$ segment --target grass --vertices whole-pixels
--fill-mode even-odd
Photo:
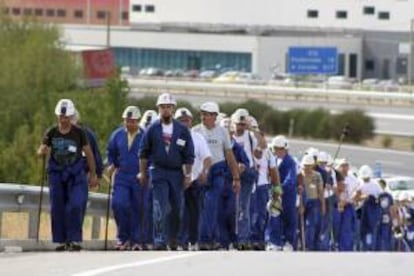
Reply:
[[[28,239],[28,229],[29,217],[28,213],[16,212],[4,212],[2,217],[1,226],[1,239]],[[40,228],[39,235],[40,240],[51,240],[51,234],[50,217],[48,213],[42,213],[41,218]],[[91,240],[92,232],[92,217],[86,216],[83,226],[83,236],[84,240]],[[110,219],[109,223],[108,232],[108,239],[112,240],[116,239],[116,227],[113,219]],[[100,235],[99,239],[104,239],[105,235],[105,219],[101,219],[101,224]]]

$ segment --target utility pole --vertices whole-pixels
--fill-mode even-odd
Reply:
[[[411,91],[412,93],[412,82],[413,64],[413,39],[414,23],[414,19],[411,19],[410,22],[409,44],[409,51],[408,64],[408,68],[407,73],[408,71],[407,81],[410,93]]]
[[[111,13],[108,9],[106,12],[106,28],[107,26],[106,35],[106,44],[107,48],[110,48],[110,31],[111,17]]]

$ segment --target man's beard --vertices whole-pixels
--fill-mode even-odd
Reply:
[[[172,120],[172,115],[162,115],[161,118],[162,122],[167,123],[165,124],[169,124]]]

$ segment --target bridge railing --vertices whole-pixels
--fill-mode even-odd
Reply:
[[[28,237],[22,237],[22,239],[35,239],[37,234],[38,216],[38,209],[40,198],[40,192],[41,188],[38,186],[4,183],[0,183],[0,239],[4,238],[4,236],[1,232],[3,228],[1,224],[2,224],[4,214],[8,212],[14,212],[27,213],[28,215],[27,225],[21,225],[27,229],[28,229]],[[91,238],[93,239],[99,239],[103,221],[106,216],[107,196],[104,194],[90,192],[89,195],[87,205],[86,215],[92,217]],[[42,212],[49,212],[50,208],[49,201],[49,189],[44,186],[42,205]]]
[[[127,79],[132,93],[140,92],[143,93],[154,93],[155,96],[162,91],[167,91],[174,94],[191,95],[195,96],[199,95],[215,97],[236,97],[240,99],[250,99],[273,100],[280,99],[328,101],[336,102],[359,103],[359,104],[372,103],[394,105],[414,105],[414,94],[407,92],[391,92],[359,91],[336,89],[313,88],[295,87],[288,87],[265,85],[248,85],[238,84],[186,81],[182,81],[163,79],[145,79],[133,78],[135,79]]]

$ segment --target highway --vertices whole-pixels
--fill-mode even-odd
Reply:
[[[302,108],[309,109],[324,108],[329,110],[330,112],[335,113],[353,109],[361,109],[369,116],[373,118],[376,127],[375,132],[379,134],[386,134],[406,136],[414,136],[414,108],[406,106],[371,105],[363,103],[341,103],[318,101],[302,101],[280,100],[267,100],[266,102],[275,108],[281,110],[287,110],[295,108]],[[215,95],[213,97],[198,95],[183,95],[177,94],[177,99],[182,99],[192,103],[194,106],[198,106],[205,101],[209,100],[213,100],[221,103],[230,101],[233,102],[243,102],[245,98],[232,98],[222,97]],[[135,98],[139,98],[149,94],[155,96],[158,94],[150,93],[140,93],[135,91],[130,93],[130,97]]]
[[[97,275],[108,276],[138,275],[167,276],[171,275],[188,276],[235,275],[239,276],[266,275],[280,275],[333,276],[367,275],[386,276],[392,275],[405,276],[411,276],[413,255],[405,253],[329,253],[247,252],[228,251],[208,252],[91,252],[85,251],[77,253],[6,253],[0,254],[0,275],[68,276],[93,276]]]
[[[402,175],[414,177],[413,163],[414,159],[414,152],[408,152],[384,149],[371,148],[353,145],[342,144],[338,156],[340,158],[348,158],[351,163],[351,167],[359,168],[362,164],[369,164],[372,168],[375,166],[375,162],[379,162],[381,164],[383,175]],[[338,148],[338,143],[328,143],[322,142],[298,140],[294,139],[290,141],[290,152],[295,156],[300,158],[309,147],[315,147],[321,150],[323,150],[329,153],[333,156]]]

